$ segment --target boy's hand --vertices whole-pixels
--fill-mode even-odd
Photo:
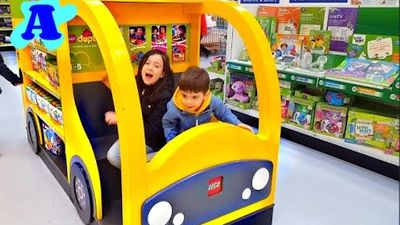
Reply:
[[[116,115],[115,117],[115,112],[111,111],[107,111],[109,112],[106,112],[104,116],[105,116],[105,120],[106,124],[111,125],[115,125],[117,124]]]
[[[253,131],[252,127],[251,127],[248,125],[243,123],[239,123],[238,126],[244,129],[246,129],[253,133]]]

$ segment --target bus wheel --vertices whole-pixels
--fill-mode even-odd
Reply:
[[[91,191],[89,183],[85,172],[82,167],[75,163],[71,168],[71,178],[70,185],[73,202],[78,213],[80,217],[84,224],[90,224],[93,219],[93,204],[91,200]]]
[[[32,149],[37,155],[40,149],[38,143],[38,130],[32,114],[31,113],[27,113],[26,123],[26,127],[27,137],[28,141],[31,146]]]

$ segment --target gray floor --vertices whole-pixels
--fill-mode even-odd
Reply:
[[[399,225],[399,182],[374,173],[286,140],[282,139],[281,142],[276,201],[274,212],[274,225]],[[43,163],[30,149],[26,141],[20,89],[10,85],[1,77],[0,82],[3,92],[0,97],[0,225],[82,225],[70,200]],[[10,68],[16,71],[15,56],[13,52],[1,52]]]

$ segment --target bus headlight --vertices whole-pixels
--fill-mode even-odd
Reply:
[[[268,183],[270,175],[268,170],[267,169],[263,167],[263,168],[258,169],[254,175],[253,176],[252,183],[252,187],[256,190],[258,191],[263,189],[264,188],[265,188]]]
[[[166,225],[171,218],[172,214],[172,208],[171,204],[165,201],[161,201],[156,204],[150,209],[147,219],[149,225]]]

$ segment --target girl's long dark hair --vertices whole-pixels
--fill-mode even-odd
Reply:
[[[159,50],[155,49],[152,49],[145,54],[139,64],[137,72],[137,77],[136,79],[139,92],[142,92],[146,87],[146,90],[145,95],[150,97],[149,98],[150,102],[154,102],[161,91],[165,91],[165,89],[170,89],[170,90],[172,94],[174,86],[173,83],[173,72],[170,66],[169,59],[167,55]],[[163,67],[164,77],[159,79],[154,85],[148,86],[144,83],[141,74],[142,69],[149,57],[156,54],[161,56],[161,57],[163,61]]]

